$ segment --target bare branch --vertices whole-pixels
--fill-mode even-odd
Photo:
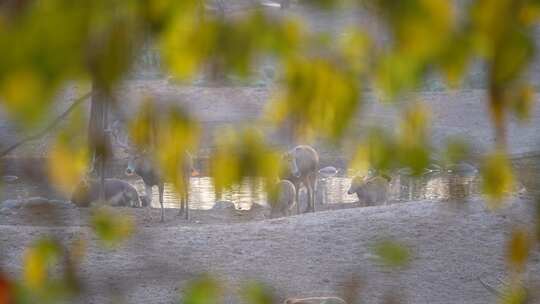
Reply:
[[[33,135],[29,136],[18,142],[12,145],[6,149],[0,152],[0,158],[5,156],[20,146],[30,141],[39,139],[48,133],[60,123],[64,119],[79,105],[89,98],[91,96],[91,92],[88,92],[74,101],[72,105],[65,111],[50,123],[46,128],[39,132]]]

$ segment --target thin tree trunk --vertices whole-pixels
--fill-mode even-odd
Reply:
[[[93,156],[93,162],[92,166],[98,175],[99,181],[99,198],[101,202],[105,201],[105,163],[107,155],[107,137],[105,131],[107,127],[107,107],[108,95],[104,89],[99,87],[95,81],[92,86],[92,94],[90,115],[88,140],[89,142],[89,148]]]

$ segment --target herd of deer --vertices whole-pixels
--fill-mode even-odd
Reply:
[[[319,170],[319,155],[312,147],[305,145],[300,145],[283,154],[285,172],[275,186],[275,195],[269,197],[269,204],[271,208],[270,217],[285,216],[292,214],[296,204],[296,214],[300,214],[299,191],[302,186],[307,189],[307,207],[305,212],[315,212],[315,192],[319,177],[326,178],[337,175],[338,171],[335,167],[326,167]],[[104,192],[107,203],[112,206],[143,207],[150,206],[152,201],[153,187],[157,186],[159,193],[159,201],[161,209],[161,221],[164,222],[164,180],[148,156],[143,152],[139,152],[122,142],[119,146],[129,155],[127,167],[125,171],[126,176],[135,174],[143,180],[145,187],[145,195],[139,195],[137,191],[132,185],[125,181],[113,178],[105,179],[105,187]],[[360,200],[370,204],[376,202],[385,201],[388,185],[388,180],[378,177],[372,177],[368,179],[354,179],[349,190],[349,194],[356,193]],[[184,215],[185,219],[189,219],[189,179],[199,173],[194,169],[193,156],[186,151],[182,175],[184,188],[177,189],[180,194],[180,206],[179,215]],[[99,200],[99,182],[91,179],[86,179],[73,191],[72,202],[78,206],[87,207],[91,203]],[[380,191],[371,191],[374,185]]]

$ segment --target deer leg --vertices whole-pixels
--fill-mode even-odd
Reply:
[[[189,220],[189,193],[187,188],[184,195],[185,213],[185,219],[188,220]]]
[[[310,208],[311,202],[311,190],[309,180],[309,179],[307,176],[303,178],[301,182],[306,188],[307,196],[307,202],[305,210],[304,208],[304,213],[306,213],[310,211],[311,207]]]
[[[309,179],[310,179],[311,187],[311,211],[314,212],[315,212],[315,195],[317,187],[317,176],[315,175],[311,175]]]
[[[164,188],[164,184],[162,183],[158,185],[159,193],[159,199],[161,210],[161,222],[164,222],[164,205],[163,198]]]
[[[295,189],[295,198],[297,210],[297,214],[299,215],[301,213],[300,210],[299,192],[300,189],[299,189],[300,184],[296,185],[294,186],[296,186]]]
[[[153,195],[152,190],[152,186],[145,184],[145,191],[148,207],[151,207],[152,197]]]
[[[178,215],[180,215],[184,214],[184,205],[185,207],[184,198],[184,194],[180,192],[179,194],[180,200],[180,209],[178,213]]]
[[[306,212],[312,212],[314,208],[313,207],[313,190],[311,186],[312,185],[308,183],[307,188],[308,203],[307,205]]]

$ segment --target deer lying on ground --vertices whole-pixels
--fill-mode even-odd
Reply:
[[[117,179],[110,178],[105,180],[105,199],[107,204],[111,206],[134,207],[145,207],[148,203],[145,197],[140,197],[136,189],[130,183]],[[88,179],[90,180],[84,180],[80,182],[74,191],[71,198],[72,203],[80,207],[89,207],[91,203],[99,201],[99,180]]]
[[[312,147],[305,145],[299,145],[284,154],[283,158],[287,165],[287,174],[285,174],[284,179],[290,180],[294,184],[296,192],[295,196],[297,208],[297,213],[300,214],[299,194],[300,186],[303,185],[306,187],[308,195],[308,205],[305,212],[315,212],[315,191],[317,182],[319,166],[319,157],[317,152]]]

